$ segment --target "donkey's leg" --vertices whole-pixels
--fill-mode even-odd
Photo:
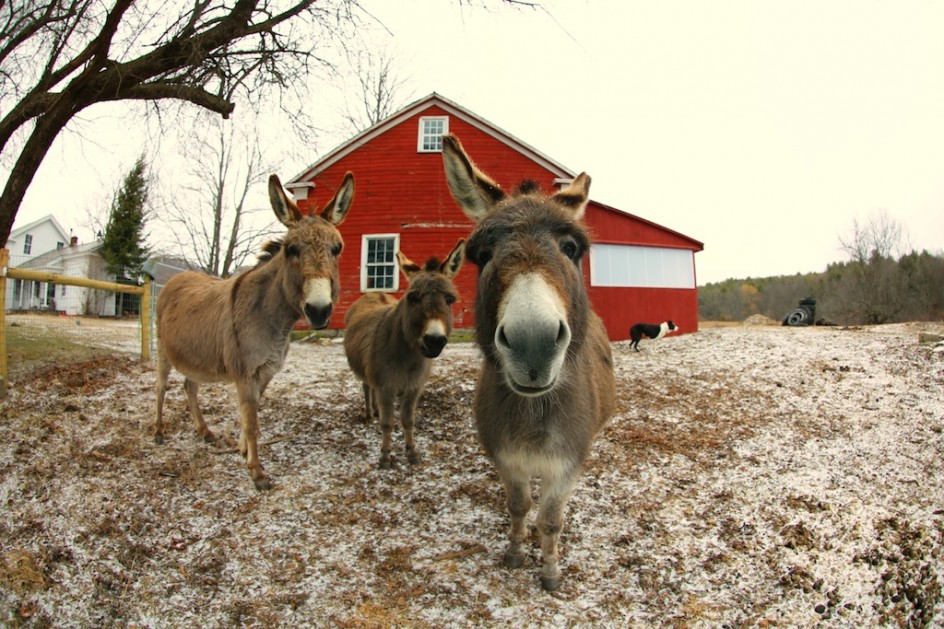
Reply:
[[[155,443],[160,444],[164,443],[164,427],[162,418],[163,412],[163,407],[169,374],[171,369],[170,362],[164,357],[162,352],[158,351],[158,356],[156,393],[157,397],[156,404],[156,414],[154,436]]]
[[[498,472],[506,490],[507,498],[507,505],[511,520],[509,535],[510,541],[503,558],[504,565],[509,568],[517,568],[523,565],[526,552],[524,548],[526,537],[526,517],[532,506],[530,486],[530,476],[519,468],[498,465]]]
[[[216,436],[208,427],[202,415],[198,399],[199,383],[185,377],[184,384],[184,388],[186,392],[189,406],[194,423],[196,432],[205,442],[211,442],[215,440]]]
[[[370,421],[374,415],[375,407],[373,399],[372,390],[369,384],[365,381],[362,383],[363,387],[365,402],[365,415],[366,421]]]
[[[379,469],[389,469],[391,466],[391,450],[392,432],[396,424],[395,410],[394,406],[395,396],[378,390],[374,390],[373,395],[379,406],[379,414],[382,433],[381,454],[379,464]]]
[[[418,464],[422,458],[417,450],[415,442],[415,412],[421,390],[412,390],[404,393],[400,401],[400,418],[401,424],[404,434],[406,454],[408,461],[412,464]]]
[[[258,411],[261,395],[260,386],[255,382],[237,382],[237,391],[241,414],[240,449],[244,455],[247,467],[257,489],[262,490],[267,490],[271,488],[271,481],[263,469],[258,453],[258,438],[259,434]]]
[[[379,419],[379,408],[378,395],[376,391],[371,387],[369,400],[370,416],[371,418],[378,417]]]
[[[570,470],[561,470],[556,474],[548,474],[542,477],[540,506],[537,518],[537,525],[541,535],[542,560],[541,581],[542,587],[548,591],[554,591],[560,587],[562,580],[561,572],[558,565],[559,555],[558,543],[563,524],[563,513],[577,477],[577,472]]]

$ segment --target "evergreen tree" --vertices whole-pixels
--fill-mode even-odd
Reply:
[[[113,201],[103,239],[101,254],[105,260],[107,270],[118,278],[129,278],[139,275],[149,252],[145,243],[144,228],[147,216],[146,208],[149,184],[146,177],[146,165],[144,155],[141,155],[125,178]]]

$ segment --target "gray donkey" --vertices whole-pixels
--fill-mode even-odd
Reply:
[[[258,457],[258,407],[270,379],[281,369],[289,347],[290,332],[300,317],[305,316],[313,329],[326,327],[339,293],[338,258],[344,243],[337,228],[350,209],[354,193],[354,175],[347,173],[336,193],[318,215],[303,217],[294,201],[286,195],[276,174],[269,178],[270,201],[277,218],[289,228],[282,240],[266,243],[259,262],[253,269],[223,280],[197,272],[183,272],[170,279],[159,295],[157,306],[158,356],[155,442],[164,443],[162,412],[169,373],[172,367],[185,376],[184,385],[197,434],[209,442],[216,438],[203,419],[198,400],[199,383],[220,381],[235,382],[241,414],[239,447],[257,489],[269,489],[272,485]]]
[[[521,567],[526,554],[526,517],[532,505],[530,478],[541,477],[541,496],[537,519],[543,558],[540,582],[546,590],[556,590],[563,580],[558,564],[558,541],[563,522],[563,512],[593,442],[615,409],[615,387],[610,344],[602,322],[591,309],[584,287],[581,262],[591,242],[580,221],[587,205],[590,178],[583,172],[565,189],[547,197],[528,185],[509,196],[494,181],[477,169],[455,136],[443,137],[443,157],[449,190],[465,214],[478,225],[467,240],[467,258],[480,268],[475,306],[476,340],[485,355],[473,404],[479,438],[505,486],[511,519],[510,542],[503,560],[507,567]]]
[[[344,346],[348,362],[355,376],[363,382],[367,420],[379,412],[382,434],[379,468],[384,469],[391,467],[391,435],[396,423],[394,407],[398,401],[408,460],[413,465],[420,461],[414,438],[415,408],[430,374],[433,358],[438,357],[446,344],[452,328],[451,305],[459,298],[452,280],[460,270],[464,253],[464,240],[460,239],[443,263],[432,257],[422,268],[410,261],[401,252],[397,253],[400,268],[409,283],[408,291],[400,301],[385,293],[369,293],[356,300],[347,313]]]

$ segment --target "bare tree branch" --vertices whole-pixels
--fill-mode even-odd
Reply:
[[[280,89],[305,77],[313,65],[325,62],[315,53],[325,40],[340,35],[357,22],[358,0],[295,0],[286,5],[275,0],[171,0],[170,4],[153,0],[112,0],[105,6],[98,0],[25,0],[0,4],[0,155],[4,164],[13,163],[0,198],[0,243],[5,243],[23,196],[53,141],[77,114],[97,103],[125,100],[161,101],[169,99],[189,103],[227,117],[234,111],[237,93],[250,102],[272,87]],[[292,28],[279,28],[291,22]]]

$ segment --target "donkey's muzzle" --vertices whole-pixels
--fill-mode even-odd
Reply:
[[[322,329],[328,326],[333,309],[333,304],[330,302],[324,305],[305,304],[304,308],[304,312],[310,326],[314,329]]]
[[[501,325],[496,329],[495,346],[503,364],[507,381],[511,389],[520,395],[529,396],[541,395],[549,391],[555,386],[571,336],[569,327],[564,319],[559,320],[519,322],[515,325]]]
[[[440,355],[448,340],[446,336],[437,334],[427,334],[422,337],[421,346],[421,353],[427,358],[434,358]]]

